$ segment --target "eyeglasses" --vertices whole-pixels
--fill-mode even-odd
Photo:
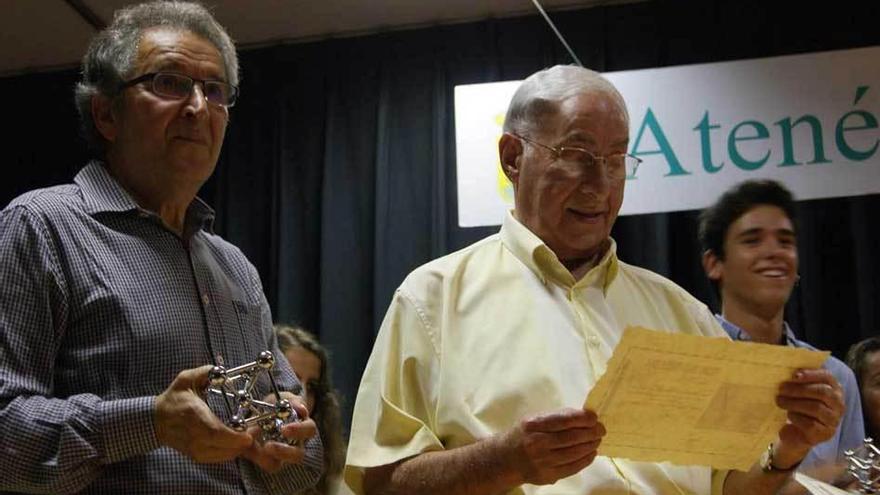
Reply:
[[[528,143],[551,151],[557,160],[561,160],[563,167],[574,173],[579,173],[586,169],[591,169],[604,162],[605,166],[605,175],[610,180],[620,180],[626,178],[634,178],[639,165],[643,160],[632,155],[625,153],[614,154],[605,156],[598,156],[583,148],[570,146],[564,146],[554,147],[543,144],[517,134],[512,135]],[[578,170],[573,170],[571,165],[575,165]]]
[[[236,86],[219,80],[197,80],[182,74],[166,72],[158,72],[154,73],[148,73],[123,83],[119,89],[124,89],[149,80],[152,92],[158,95],[177,100],[185,99],[190,97],[196,82],[201,84],[204,97],[211,104],[224,107],[232,107],[236,102],[239,90]]]

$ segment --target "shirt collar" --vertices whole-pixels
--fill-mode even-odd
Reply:
[[[616,276],[618,269],[618,261],[616,255],[616,242],[609,237],[609,247],[600,259],[579,282],[560,261],[554,252],[537,236],[515,218],[510,210],[505,217],[501,227],[500,236],[503,245],[518,259],[525,265],[545,284],[550,280],[564,287],[569,288],[594,281],[599,277],[605,292]]]
[[[184,237],[189,239],[197,230],[204,230],[210,234],[214,234],[213,227],[215,216],[214,210],[198,197],[195,197],[188,207],[185,218]]]
[[[91,161],[75,176],[74,181],[82,191],[86,212],[91,215],[108,212],[135,212],[143,218],[152,218],[158,221],[158,216],[153,212],[141,207],[116,180],[100,161]],[[184,237],[188,238],[201,228],[213,234],[214,211],[197,196],[189,206],[186,213],[184,228]]]
[[[137,204],[109,173],[100,162],[91,161],[75,176],[74,181],[80,188],[83,194],[86,212],[92,215],[104,212],[123,212],[141,209]]]
[[[751,341],[753,340],[749,334],[741,328],[725,319],[721,314],[716,314],[715,317],[722,327],[734,341]],[[796,346],[797,340],[793,331],[790,327],[787,322],[783,321],[784,331],[784,345],[789,346]]]

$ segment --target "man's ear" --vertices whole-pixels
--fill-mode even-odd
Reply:
[[[702,260],[703,268],[708,278],[719,283],[723,275],[723,269],[724,265],[722,260],[711,250],[707,250],[703,253]]]
[[[98,131],[104,138],[107,142],[114,142],[118,134],[118,124],[117,113],[114,108],[114,100],[102,94],[95,94],[91,100],[91,109],[93,120]]]
[[[521,140],[509,133],[504,133],[499,141],[498,147],[500,160],[503,172],[515,187],[517,186],[520,169],[520,158],[523,152],[523,148]]]

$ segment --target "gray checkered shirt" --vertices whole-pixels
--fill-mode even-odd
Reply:
[[[211,232],[213,211],[197,198],[188,209],[182,238],[165,228],[156,215],[139,207],[99,163],[90,163],[76,176],[75,183],[29,192],[16,199],[0,213],[0,492],[54,493],[199,494],[287,494],[315,483],[322,469],[322,446],[317,436],[307,443],[305,462],[270,475],[244,459],[218,464],[197,464],[176,451],[158,444],[153,423],[155,399],[181,371],[210,363],[234,366],[253,361],[261,350],[270,349],[281,356],[272,332],[271,315],[256,271],[239,250]],[[280,388],[292,390],[297,380],[284,359],[278,359],[277,376]],[[222,406],[211,399],[212,409],[224,414]],[[269,393],[266,380],[260,393]]]

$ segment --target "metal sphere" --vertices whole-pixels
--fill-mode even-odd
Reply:
[[[276,411],[276,416],[281,419],[285,420],[290,417],[293,412],[293,408],[288,400],[281,400],[275,405]]]
[[[275,359],[273,354],[269,351],[264,351],[259,354],[257,361],[258,365],[262,368],[267,370],[272,368],[275,363]]]
[[[214,366],[209,372],[209,380],[212,386],[221,386],[225,384],[227,379],[226,372],[225,368],[221,366]]]
[[[246,423],[245,419],[238,415],[234,415],[229,421],[229,426],[233,429],[237,431],[246,431]]]

